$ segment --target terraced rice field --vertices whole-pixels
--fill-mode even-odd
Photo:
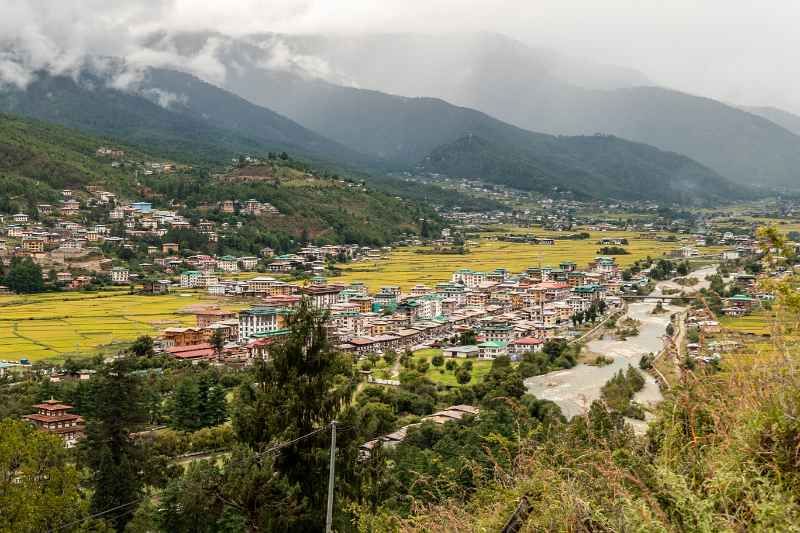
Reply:
[[[32,361],[47,359],[62,359],[69,354],[90,352],[104,345],[128,342],[143,334],[154,334],[167,327],[178,325],[194,325],[194,315],[179,312],[189,306],[204,303],[212,304],[216,301],[195,293],[177,294],[162,296],[131,295],[124,292],[77,293],[50,293],[41,295],[0,297],[0,360],[16,360],[26,358]]]
[[[554,245],[538,245],[491,240],[488,236],[481,238],[477,245],[469,245],[470,253],[463,255],[450,255],[442,254],[432,255],[415,253],[419,248],[400,248],[392,252],[389,259],[340,265],[343,272],[335,281],[348,283],[354,281],[360,281],[366,284],[370,290],[376,290],[384,285],[399,285],[403,290],[422,283],[432,286],[439,282],[448,281],[455,270],[465,268],[481,271],[503,267],[518,273],[530,266],[548,265],[557,267],[559,262],[569,260],[576,262],[579,268],[585,268],[586,264],[597,256],[597,250],[602,247],[596,242],[603,238],[627,238],[630,245],[624,246],[631,254],[616,256],[617,263],[625,267],[638,259],[650,256],[657,257],[683,245],[677,242],[663,242],[640,238],[638,233],[628,232],[590,232],[590,240],[557,240]],[[719,253],[720,247],[701,248],[702,253]],[[549,233],[526,228],[523,232],[544,236]]]
[[[771,332],[775,318],[773,313],[765,311],[758,311],[751,314],[739,317],[723,317],[720,322],[721,326],[730,332],[763,335]]]

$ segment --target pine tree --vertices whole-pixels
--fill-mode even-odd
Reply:
[[[142,427],[146,420],[146,414],[142,403],[141,380],[132,374],[130,361],[123,359],[102,368],[94,378],[92,386],[92,404],[87,415],[86,437],[81,444],[81,459],[93,472],[93,487],[91,511],[96,513],[127,504],[126,509],[132,510],[136,507],[130,503],[141,499],[143,485],[140,474],[144,461],[142,449],[131,435]],[[121,532],[132,515],[125,513],[110,519],[116,529]]]
[[[193,378],[187,378],[180,381],[176,388],[172,399],[171,412],[172,426],[179,430],[188,431],[192,431],[201,427],[201,407],[200,392],[198,384]]]
[[[312,308],[305,298],[288,320],[289,333],[284,340],[271,346],[269,361],[257,361],[255,370],[257,386],[245,385],[241,387],[232,415],[233,426],[239,440],[255,447],[296,439],[324,426],[334,419],[342,419],[356,386],[355,366],[351,356],[336,351],[329,343],[325,326],[326,315]],[[321,522],[324,506],[329,440],[325,431],[304,439],[282,450],[275,460],[275,467],[290,486],[299,488],[299,492],[309,502],[308,510],[291,529],[298,531],[317,530]],[[343,437],[341,453],[352,453],[355,460],[357,443],[351,441],[349,449]]]

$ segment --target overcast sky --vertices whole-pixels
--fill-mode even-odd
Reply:
[[[800,49],[800,2],[785,0],[762,2],[739,0],[365,0],[221,0],[209,2],[189,0],[0,0],[0,39],[25,50],[32,65],[67,71],[85,51],[131,57],[140,52],[135,43],[145,34],[158,29],[189,30],[210,29],[233,34],[270,31],[300,33],[491,31],[504,33],[532,45],[548,47],[581,58],[638,69],[658,84],[739,104],[780,106],[800,114],[800,62],[797,57]],[[6,80],[26,76],[0,54],[0,77]]]

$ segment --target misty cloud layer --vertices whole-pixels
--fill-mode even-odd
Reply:
[[[115,73],[114,84],[124,87],[136,84],[139,66],[177,67],[215,83],[223,82],[228,72],[218,56],[225,39],[210,39],[188,58],[172,47],[168,39],[154,47],[153,35],[186,31],[210,31],[239,36],[254,33],[499,32],[536,47],[549,48],[572,56],[578,60],[616,65],[638,70],[654,83],[739,104],[772,105],[800,113],[800,93],[794,89],[800,78],[800,65],[794,58],[800,46],[800,33],[796,29],[800,5],[786,0],[767,4],[736,0],[673,1],[635,0],[574,1],[564,0],[409,0],[389,3],[370,0],[230,0],[226,2],[199,3],[193,0],[145,0],[114,2],[99,0],[0,0],[0,82],[24,87],[38,69],[68,75],[85,65],[86,54],[124,58],[128,67]],[[270,44],[264,67],[297,71],[346,84],[322,58],[297,53],[279,41]]]

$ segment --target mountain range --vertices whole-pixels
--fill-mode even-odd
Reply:
[[[0,91],[0,109],[119,138],[130,145],[180,158],[199,152],[210,163],[224,161],[236,153],[281,150],[321,159],[336,167],[377,171],[421,169],[443,171],[432,165],[451,144],[467,135],[487,140],[480,154],[463,160],[475,163],[469,175],[532,190],[548,191],[555,187],[593,198],[657,199],[670,202],[688,199],[701,203],[725,197],[732,199],[743,196],[711,170],[695,163],[688,173],[686,157],[657,150],[643,152],[638,144],[614,137],[604,136],[602,144],[608,152],[606,159],[597,157],[597,142],[531,132],[507,124],[475,110],[456,106],[438,99],[400,97],[374,91],[352,89],[276,71],[259,71],[257,80],[248,75],[254,93],[245,99],[183,72],[151,68],[133,93],[114,89],[90,72],[77,79],[44,75],[25,90]],[[524,160],[526,164],[521,171],[505,175],[497,161]],[[283,114],[294,115],[304,126],[253,102],[267,97]],[[485,177],[486,146],[496,147],[497,152]],[[628,187],[631,180],[638,181],[640,187]],[[461,163],[459,174],[466,169]]]
[[[86,131],[95,135],[111,136],[148,151],[183,160],[190,154],[195,163],[219,163],[241,153],[261,153],[270,150],[303,154],[307,158],[329,161],[342,159],[363,163],[360,155],[268,109],[256,105],[192,76],[176,71],[149,69],[146,82],[132,90],[115,89],[105,74],[85,69],[77,78],[69,76],[55,76],[42,72],[24,89],[7,86],[0,87],[0,111],[18,114]],[[177,87],[182,93],[176,97],[171,90]]]
[[[474,109],[521,128],[558,135],[610,134],[685,155],[739,183],[779,187],[796,187],[800,181],[800,138],[795,127],[765,112],[751,112],[711,99],[655,86],[641,72],[574,61],[545,50],[534,49],[502,35],[482,34],[428,36],[400,34],[358,36],[256,35],[234,39],[216,34],[180,34],[157,40],[157,46],[168,46],[189,58],[201,52],[212,38],[217,43],[216,58],[228,68],[223,87],[249,100],[268,107],[346,144],[359,134],[348,130],[338,140],[334,130],[357,126],[336,124],[344,114],[339,104],[367,113],[378,108],[376,100],[386,96],[385,108],[401,114],[414,100],[388,100],[389,94],[412,97],[431,97]],[[415,148],[406,143],[390,145],[383,156]],[[386,132],[366,129],[364,137],[377,135],[376,144]],[[288,86],[293,92],[282,92]]]
[[[800,137],[791,132],[791,117],[767,109],[740,109],[711,100],[656,87],[631,87],[650,80],[636,71],[576,62],[550,51],[534,49],[495,34],[440,37],[393,35],[359,37],[257,35],[237,39],[202,33],[154,37],[150,46],[189,58],[208,51],[209,42],[215,41],[214,58],[226,66],[226,76],[215,84],[183,71],[161,68],[145,68],[134,85],[120,89],[108,73],[87,68],[74,77],[40,73],[26,89],[0,87],[0,109],[116,138],[145,151],[154,147],[167,156],[212,166],[241,153],[288,152],[327,167],[361,176],[396,171],[418,171],[476,177],[531,190],[567,190],[582,196],[702,203],[751,196],[754,183],[764,187],[794,187],[800,162]],[[372,84],[408,94],[438,92],[456,102],[469,100],[509,117],[508,123],[487,113],[430,96],[407,96],[359,87]],[[564,127],[580,135],[548,135]],[[536,123],[528,129],[513,125]]]

